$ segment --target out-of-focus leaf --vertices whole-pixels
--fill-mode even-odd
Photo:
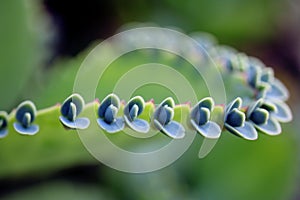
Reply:
[[[4,0],[0,2],[0,76],[0,92],[2,95],[0,102],[1,109],[12,109],[21,93],[24,93],[23,89],[30,77],[33,77],[32,73],[38,66],[39,62],[44,55],[39,46],[40,41],[37,40],[37,32],[30,27],[32,19],[29,12],[32,11],[26,8],[34,1],[18,1]]]

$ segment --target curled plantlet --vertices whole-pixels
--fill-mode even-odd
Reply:
[[[279,80],[274,77],[274,72],[271,68],[263,66],[265,65],[260,65],[254,62],[251,62],[249,68],[248,66],[247,73],[248,81],[249,85],[256,89],[260,90],[259,91],[258,97],[261,97],[271,99],[278,99],[284,101],[288,99],[289,95],[289,93],[286,87]]]
[[[210,121],[210,117],[212,110],[214,106],[214,102],[212,98],[208,97],[207,97],[198,102],[192,109],[190,115],[190,123],[195,130],[206,138],[215,139],[219,138],[221,134],[221,130],[220,126],[216,123],[212,121]]]
[[[134,97],[128,102],[124,108],[124,118],[127,125],[128,126],[132,129],[138,132],[145,133],[147,133],[148,132],[150,127],[147,121],[140,119],[136,118],[143,112],[145,105],[144,99],[140,96],[135,96],[137,97]]]
[[[99,118],[97,120],[99,126],[107,132],[109,133],[113,133],[118,132],[124,129],[125,125],[124,121],[121,117],[117,117],[117,114],[120,107],[120,101],[118,97],[114,94],[110,94],[104,99],[98,109],[98,114]]]
[[[8,133],[8,116],[6,112],[4,111],[0,111],[0,138],[4,138]]]
[[[73,94],[67,98],[63,103],[60,110],[62,116],[59,117],[60,121],[66,128],[73,129],[85,129],[89,126],[90,122],[88,118],[77,118],[77,117],[81,112],[83,109],[85,103],[84,102],[83,98],[78,94]]]
[[[224,124],[226,129],[232,133],[245,139],[250,140],[255,140],[259,137],[256,130],[252,124],[244,120],[246,119],[245,113],[240,110],[242,103],[242,99],[238,97],[234,100],[226,107],[224,120],[225,124]]]
[[[185,135],[185,130],[183,126],[179,123],[175,121],[173,121],[174,113],[174,105],[175,105],[174,101],[171,97],[167,97],[155,110],[153,116],[153,123],[155,127],[163,133],[170,137],[174,139],[179,139],[184,137]]]
[[[259,99],[251,105],[249,107],[247,110],[247,117],[254,125],[258,130],[269,135],[277,135],[281,133],[281,127],[278,121],[280,120],[285,121],[290,120],[292,117],[289,109],[285,104],[281,106],[281,103],[274,103],[263,99]]]
[[[16,112],[16,117],[17,123],[16,121],[13,125],[16,131],[23,135],[32,135],[36,134],[39,130],[39,126],[34,124],[31,124],[34,122],[36,114],[36,108],[34,104],[30,101],[24,101],[17,107]]]

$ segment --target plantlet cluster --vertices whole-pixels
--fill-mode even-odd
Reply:
[[[288,122],[291,118],[291,113],[287,106],[281,102],[275,102],[261,98],[253,102],[248,107],[242,107],[242,100],[239,96],[226,106],[216,105],[211,97],[206,97],[201,100],[189,110],[189,115],[187,123],[187,127],[197,132],[206,138],[215,139],[220,137],[222,130],[222,126],[230,132],[247,140],[257,140],[259,131],[269,135],[277,135],[281,133],[281,127],[279,122]],[[174,139],[180,139],[184,137],[186,133],[184,126],[180,123],[173,120],[175,103],[173,99],[169,97],[162,101],[155,109],[149,122],[143,119],[138,118],[144,110],[145,106],[145,100],[140,96],[136,96],[129,100],[127,104],[123,105],[123,112],[122,116],[118,116],[119,111],[121,104],[119,97],[114,94],[109,94],[100,104],[97,111],[98,118],[97,122],[100,128],[108,133],[114,133],[122,131],[126,126],[134,131],[145,134],[150,130],[150,122],[155,129]],[[83,98],[78,94],[72,94],[62,103],[60,111],[61,115],[58,119],[65,128],[70,129],[87,129],[91,121],[87,118],[79,118],[78,116],[85,106]],[[33,124],[34,120],[37,116],[34,104],[30,101],[25,101],[18,106],[15,113],[16,122],[14,123],[14,127],[17,132],[24,135],[33,135],[37,133],[39,129],[38,125]],[[7,133],[8,120],[6,112],[0,112],[0,134],[3,138]],[[222,115],[224,120],[216,122],[212,120],[212,113],[215,107],[221,108],[222,111],[214,113],[214,115]]]
[[[148,113],[149,118],[144,118],[140,117],[145,110],[146,104],[142,96],[136,96],[132,98],[126,103],[121,102],[119,98],[116,94],[110,94],[99,103],[97,109],[97,123],[100,129],[108,133],[114,133],[122,131],[126,126],[136,132],[143,134],[147,134],[151,128],[157,130],[174,139],[179,139],[184,138],[188,129],[196,131],[205,138],[215,139],[220,138],[223,128],[234,134],[247,140],[257,140],[259,131],[269,135],[277,135],[281,133],[281,128],[280,123],[288,122],[292,120],[292,114],[289,108],[285,103],[289,96],[288,90],[279,80],[274,77],[274,73],[272,69],[267,67],[256,58],[249,57],[226,47],[218,46],[206,40],[202,40],[198,38],[199,49],[207,51],[220,69],[222,74],[233,75],[241,78],[243,83],[253,91],[253,96],[249,97],[242,96],[233,98],[229,104],[215,105],[213,97],[208,97],[201,99],[192,107],[188,105],[188,117],[187,122],[181,122],[174,120],[174,110],[175,104],[173,99],[169,97],[164,100],[156,107],[153,102],[148,102],[154,109],[152,113]],[[39,130],[39,126],[43,126],[43,124],[34,124],[34,120],[38,117],[35,105],[30,101],[25,101],[19,105],[13,114],[14,120],[9,119],[6,112],[0,112],[0,137],[3,138],[8,134],[8,125],[12,120],[15,131],[23,135],[35,135]],[[79,117],[80,113],[85,109],[85,103],[83,98],[78,94],[71,94],[62,104],[60,108],[60,114],[59,120],[64,127],[68,129],[87,129],[90,124],[90,119],[83,117]],[[184,106],[183,103],[176,106]]]

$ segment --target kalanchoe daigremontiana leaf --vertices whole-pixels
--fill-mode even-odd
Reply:
[[[73,129],[85,129],[89,126],[90,122],[88,118],[77,118],[77,117],[81,112],[82,111],[85,104],[83,98],[78,94],[73,94],[67,98],[63,103],[60,110],[62,115],[62,116],[59,117],[60,121],[66,128]]]
[[[242,103],[242,99],[238,97],[234,100],[226,107],[224,120],[225,124],[224,124],[227,130],[236,135],[248,140],[256,140],[258,136],[257,132],[252,124],[244,120],[246,119],[245,115],[246,114],[241,111],[240,110]]]
[[[198,102],[192,109],[190,115],[190,122],[192,126],[196,131],[202,135],[207,138],[214,139],[219,138],[221,134],[221,129],[218,124],[214,122],[209,120],[210,119],[210,115],[214,106],[214,102],[212,98],[208,97],[207,97]]]
[[[8,116],[6,112],[4,111],[0,111],[0,138],[1,138],[5,137],[8,133],[8,128],[7,130],[8,122]]]
[[[173,121],[174,113],[174,101],[171,97],[167,97],[155,110],[153,116],[153,123],[155,127],[163,133],[172,138],[177,139],[183,138],[185,135],[185,130],[183,126],[179,123],[175,121]]]
[[[125,125],[124,121],[121,117],[117,117],[117,114],[120,107],[120,101],[118,97],[114,94],[109,94],[101,103],[101,104],[98,109],[98,114],[99,118],[97,120],[99,126],[107,132],[109,133],[113,133],[118,132],[124,129]]]
[[[138,132],[145,133],[147,133],[148,132],[150,127],[147,121],[140,119],[136,118],[143,112],[145,105],[144,99],[140,96],[136,96],[130,100],[124,108],[124,118],[127,125],[132,129]]]
[[[39,129],[39,126],[31,123],[35,122],[34,121],[36,116],[36,108],[34,104],[30,101],[24,101],[17,107],[16,112],[16,118],[17,122],[14,123],[14,126],[15,130],[21,134],[26,135],[33,135],[37,133]]]

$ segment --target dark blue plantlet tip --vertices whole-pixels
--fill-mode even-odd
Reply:
[[[221,133],[221,129],[217,123],[210,121],[209,122],[211,112],[214,106],[214,102],[212,98],[208,97],[207,97],[198,102],[192,109],[190,115],[190,122],[192,126],[198,133],[207,138],[212,139],[216,139],[220,137]]]
[[[174,139],[180,139],[184,137],[185,135],[185,130],[183,126],[179,123],[175,121],[173,121],[174,113],[174,105],[175,105],[174,101],[171,97],[167,97],[155,110],[153,116],[153,123],[155,127],[163,133],[170,137]]]
[[[266,134],[271,135],[277,135],[281,133],[281,127],[279,123],[275,117],[274,113],[278,113],[278,109],[277,108],[274,104],[266,102],[265,101],[264,99],[260,99],[258,100],[252,104],[251,104],[247,110],[247,119],[254,125],[256,129]]]
[[[78,94],[73,94],[67,98],[63,103],[60,110],[62,115],[59,118],[60,121],[64,126],[65,127],[69,129],[85,129],[89,126],[90,122],[88,118],[77,118],[77,117],[81,112],[82,111],[85,104],[83,98]]]
[[[134,97],[128,102],[124,108],[124,119],[127,126],[136,131],[142,133],[146,133],[149,131],[150,127],[148,122],[142,119],[138,119],[137,117],[143,112],[145,105],[144,99],[140,96],[135,96],[137,97]]]
[[[8,116],[6,112],[4,111],[0,111],[0,138],[4,138],[8,133]]]
[[[224,125],[227,130],[232,133],[245,139],[250,140],[255,140],[259,137],[256,130],[252,124],[246,121],[245,120],[246,117],[244,112],[240,111],[240,110],[242,103],[242,99],[238,97],[230,103],[228,105],[226,108],[225,113]]]
[[[36,134],[39,130],[39,126],[37,125],[32,124],[35,119],[36,113],[36,108],[34,104],[30,101],[24,101],[17,107],[16,112],[16,117],[17,123],[16,121],[13,125],[16,131],[23,135],[32,135]]]
[[[120,131],[124,129],[125,125],[124,121],[121,117],[117,117],[117,114],[120,107],[120,99],[114,94],[110,94],[104,99],[98,109],[98,114],[99,118],[97,120],[99,126],[107,132],[110,133],[115,133]]]

